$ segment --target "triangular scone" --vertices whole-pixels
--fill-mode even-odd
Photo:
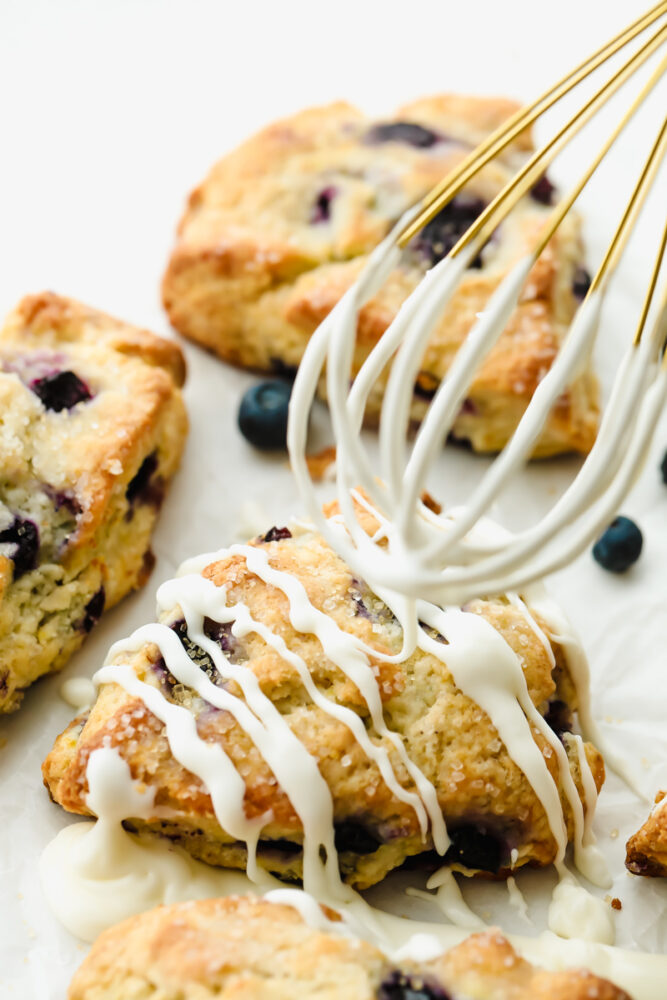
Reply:
[[[93,708],[66,728],[43,765],[44,778],[54,800],[70,811],[86,815],[87,764],[93,750],[115,747],[136,779],[155,791],[155,816],[142,820],[128,816],[131,828],[155,830],[182,844],[193,855],[215,865],[245,868],[246,844],[222,829],[215,816],[209,787],[176,760],[172,737],[145,702],[149,695],[161,719],[168,704],[196,721],[197,740],[222,747],[242,778],[240,803],[248,820],[265,815],[256,855],[261,866],[288,879],[302,878],[304,825],[293,801],[332,803],[331,829],[344,877],[357,887],[367,887],[417,854],[417,864],[437,868],[442,860],[434,851],[433,821],[422,838],[417,807],[399,794],[407,789],[415,797],[420,774],[431,786],[437,817],[446,821],[451,843],[445,860],[462,868],[501,876],[523,865],[546,865],[554,860],[557,846],[540,798],[512,758],[484,710],[458,689],[446,664],[448,657],[484,656],[493,667],[510,656],[521,684],[547,724],[528,723],[517,702],[513,737],[521,737],[534,757],[571,837],[574,823],[565,777],[576,805],[585,800],[581,766],[590,767],[596,787],[601,787],[605,772],[598,750],[569,734],[577,700],[561,649],[549,643],[523,605],[505,600],[476,601],[451,613],[481,644],[471,646],[428,627],[424,643],[435,643],[439,655],[418,648],[404,662],[385,658],[401,651],[402,629],[387,607],[358,580],[318,533],[303,528],[274,528],[248,546],[235,547],[208,564],[201,575],[180,577],[161,588],[159,600],[166,602],[172,587],[206,591],[197,646],[188,635],[181,606],[165,606],[154,642],[135,639],[127,651],[117,651]],[[273,763],[232,713],[249,705],[275,738]],[[209,689],[206,699],[172,675],[186,670]],[[243,695],[238,684],[256,682],[264,699],[258,706]],[[371,694],[381,707],[380,722],[400,738],[378,733],[378,722],[371,719]],[[215,792],[223,808],[229,808],[233,790],[223,782]],[[320,692],[308,693],[298,673],[297,658]],[[392,774],[383,776],[377,748],[386,752]],[[305,761],[279,732],[285,724]],[[136,677],[148,687],[127,694]],[[203,597],[181,599],[191,610]],[[363,643],[376,655],[357,655]],[[308,764],[315,761],[319,772],[308,776]],[[359,684],[343,671],[358,670]],[[118,670],[131,681],[113,682]],[[291,785],[289,796],[275,774]],[[220,706],[232,696],[231,711]],[[217,618],[208,617],[218,600]],[[200,647],[209,641],[211,656]]]
[[[392,960],[371,944],[338,933],[332,920],[326,929],[311,929],[292,906],[250,897],[228,897],[160,907],[115,925],[100,936],[70,985],[68,1000],[118,1000],[122,998],[155,996],[230,1000],[332,1000],[441,1000],[464,996],[484,1000],[631,1000],[624,991],[582,968],[551,972],[534,966],[516,954],[510,944],[497,930],[471,935],[460,944],[429,961]]]
[[[402,214],[442,179],[473,147],[517,108],[510,100],[448,95],[418,100],[378,123],[344,102],[308,110],[271,125],[222,159],[190,197],[163,284],[163,300],[174,328],[230,362],[257,370],[287,373],[298,367],[310,336],[360,272],[370,252]],[[519,305],[495,349],[480,368],[453,427],[452,437],[470,442],[476,451],[497,451],[507,442],[538,384],[551,365],[587,284],[578,218],[571,212],[528,277]],[[500,226],[474,267],[469,268],[429,345],[414,390],[411,418],[419,421],[460,344],[503,276],[534,244],[555,194],[545,177]],[[361,314],[354,365],[356,371],[425,272],[452,247],[457,238],[508,181],[533,147],[525,131],[501,158],[486,166],[404,252],[400,266]],[[590,450],[597,428],[597,384],[590,372],[584,370],[564,392],[544,428],[535,454]],[[366,419],[371,424],[377,423],[387,371],[370,398]]]
[[[626,867],[635,874],[644,876],[661,877],[667,876],[667,799],[665,791],[660,791],[656,797],[656,805],[644,824],[628,841],[626,847]]]
[[[179,345],[51,292],[23,298],[0,331],[0,713],[17,709],[26,687],[45,673],[61,669],[105,611],[147,580],[154,561],[150,538],[168,483],[178,467],[188,425],[180,388],[186,371]]]

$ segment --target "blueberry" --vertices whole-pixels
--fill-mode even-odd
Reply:
[[[292,537],[291,531],[286,527],[281,527],[273,526],[262,538],[262,542],[267,542],[278,541]]]
[[[394,970],[384,979],[377,993],[377,1000],[451,1000],[451,996],[439,986],[417,975],[407,975],[399,970]]]
[[[595,544],[593,548],[593,556],[598,563],[606,569],[615,573],[623,573],[636,562],[642,552],[643,538],[640,529],[631,519],[623,516],[618,516],[605,531]]]
[[[243,396],[238,413],[238,425],[245,438],[256,447],[263,450],[286,449],[288,410],[291,391],[290,385],[280,381],[266,381],[251,387]]]
[[[451,844],[446,853],[445,860],[449,863],[458,863],[470,869],[497,873],[503,865],[503,856],[505,852],[504,843],[483,824],[463,824],[449,829]]]
[[[353,820],[346,820],[335,824],[335,847],[338,852],[350,852],[361,855],[375,853],[380,843],[377,837],[363,825]]]
[[[374,126],[366,133],[365,141],[370,144],[382,143],[391,141],[404,143],[417,148],[428,148],[441,141],[441,137],[433,131],[413,122],[398,122],[380,123]]]
[[[548,704],[547,712],[544,717],[546,722],[555,734],[561,739],[564,733],[572,731],[573,720],[571,708],[567,703],[559,699],[553,699]]]
[[[337,188],[334,186],[328,186],[321,191],[317,197],[310,216],[310,223],[315,224],[328,221],[331,215],[331,205],[337,193]]]
[[[39,531],[37,526],[30,520],[15,516],[11,525],[0,532],[0,542],[16,545],[14,552],[10,557],[14,564],[13,576],[15,580],[36,567],[39,549]]]
[[[62,371],[33,380],[30,384],[30,388],[40,399],[46,408],[57,412],[74,407],[77,404],[91,399],[92,395],[87,385],[73,371]]]
[[[131,505],[136,502],[145,503],[154,503],[158,506],[161,501],[163,492],[162,485],[151,481],[158,466],[158,458],[156,452],[152,452],[143,461],[136,474],[130,481],[126,489],[126,498]]]
[[[537,202],[546,206],[551,206],[553,203],[553,199],[556,189],[545,174],[537,181],[530,191],[531,197]]]
[[[662,480],[665,485],[667,485],[667,453],[666,451],[660,466]]]
[[[90,632],[94,626],[99,620],[104,609],[105,601],[105,590],[102,585],[86,605],[84,617],[81,626],[85,632]]]
[[[583,300],[588,292],[592,280],[588,271],[582,267],[578,267],[575,271],[572,286],[573,295],[578,299]]]
[[[486,206],[483,200],[466,194],[462,194],[452,199],[423,229],[415,239],[414,246],[427,260],[430,266],[434,265],[448,254],[461,237],[478,217]],[[469,266],[473,268],[482,268],[481,256],[477,256]]]

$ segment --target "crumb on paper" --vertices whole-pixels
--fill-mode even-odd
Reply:
[[[667,794],[664,790],[659,790],[661,791],[658,791],[655,797],[655,804],[661,803]]]
[[[619,835],[619,830],[618,828],[614,828],[610,831],[610,835],[611,839],[617,839]]]
[[[622,908],[622,903],[618,897],[614,897],[611,901],[611,907],[615,910],[620,911]]]
[[[421,501],[427,508],[437,515],[439,515],[442,511],[442,505],[430,495],[427,491],[423,491],[421,495]]]
[[[330,477],[333,471],[331,467],[334,465],[336,458],[336,447],[331,445],[314,454],[306,456],[306,460],[310,476],[313,481],[318,482]]]

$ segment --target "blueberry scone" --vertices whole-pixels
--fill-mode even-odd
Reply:
[[[644,876],[661,877],[667,876],[667,798],[664,791],[657,794],[655,806],[645,823],[628,841],[626,847],[626,867],[635,874]]]
[[[163,300],[174,328],[230,362],[261,371],[294,372],[312,333],[360,273],[369,254],[399,218],[517,108],[510,100],[446,95],[414,101],[383,121],[372,121],[346,102],[308,110],[269,126],[222,159],[190,197],[163,283]],[[498,343],[478,371],[453,428],[452,437],[470,442],[477,451],[497,451],[507,442],[542,377],[549,370],[587,284],[578,218],[571,212],[529,275],[518,306]],[[512,212],[468,270],[427,347],[413,393],[411,418],[419,422],[454,356],[493,291],[514,264],[533,246],[554,200],[554,188],[545,176]],[[533,145],[524,131],[500,158],[485,167],[414,239],[380,293],[360,313],[353,374],[362,363],[428,269],[441,259],[525,160]],[[536,455],[591,449],[598,416],[596,381],[589,371],[582,371],[561,396],[536,447]],[[387,371],[374,387],[365,416],[369,424],[377,423]]]
[[[231,897],[161,907],[114,926],[100,936],[70,985],[68,1000],[282,1000],[340,1000],[464,1000],[630,1000],[623,990],[583,969],[550,972],[536,967],[519,957],[505,938],[497,931],[472,935],[457,946],[428,962],[392,961],[371,944],[325,930],[311,929],[291,906],[247,897]]]
[[[159,620],[113,648],[99,675],[97,701],[59,736],[42,769],[52,798],[70,812],[88,814],[88,762],[95,749],[110,748],[124,758],[133,779],[151,792],[151,813],[125,817],[129,829],[162,833],[208,864],[252,870],[258,867],[311,888],[323,858],[329,887],[339,876],[360,889],[378,882],[391,870],[408,863],[432,870],[444,862],[459,870],[501,877],[524,865],[544,866],[562,858],[568,839],[579,840],[585,812],[594,807],[590,791],[601,787],[605,771],[598,750],[571,733],[578,695],[566,659],[544,623],[518,599],[475,600],[462,609],[424,610],[414,647],[403,647],[404,631],[392,612],[310,527],[293,524],[205,558],[158,590]],[[373,514],[359,515],[369,534],[378,528]],[[477,679],[488,670],[489,679],[475,695]]]
[[[0,713],[18,708],[24,689],[42,675],[61,668],[107,609],[145,582],[152,566],[150,538],[163,495],[180,459],[188,424],[180,390],[184,377],[184,362],[178,346],[52,292],[23,298],[0,332]]]

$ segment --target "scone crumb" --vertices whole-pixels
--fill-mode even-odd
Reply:
[[[324,448],[315,454],[306,456],[306,460],[310,476],[313,481],[318,482],[322,481],[325,477],[330,467],[336,461],[336,447],[332,445]]]
[[[611,907],[615,910],[620,911],[622,908],[622,904],[619,898],[615,897],[611,901]]]
[[[421,501],[427,508],[437,515],[439,515],[442,511],[442,505],[431,496],[427,491],[423,491],[421,495]]]

